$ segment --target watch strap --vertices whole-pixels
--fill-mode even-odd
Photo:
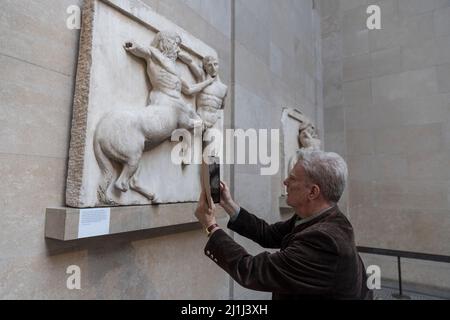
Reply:
[[[213,224],[206,228],[207,235],[209,236],[214,229],[220,226],[216,223]]]

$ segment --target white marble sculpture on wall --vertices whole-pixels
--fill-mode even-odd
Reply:
[[[200,114],[203,121],[204,128],[208,129],[213,127],[220,117],[219,110],[223,109],[226,95],[228,89],[226,85],[221,82],[219,74],[219,63],[218,59],[212,56],[208,56],[203,59],[203,68],[196,64],[190,56],[185,53],[180,53],[179,58],[187,64],[195,76],[198,81],[205,81],[205,79],[214,79],[213,83],[201,90],[197,98],[197,112]]]
[[[303,121],[300,125],[300,127],[298,133],[298,140],[299,148],[303,148],[307,149],[316,150],[320,149],[321,145],[321,142],[318,135],[317,131],[315,127],[310,121],[310,120],[305,117],[303,117]]]
[[[204,136],[208,141],[204,141],[203,147],[206,148],[211,145],[211,148],[208,148],[209,156],[217,157],[219,153],[221,141],[209,141],[212,137],[210,135],[211,128],[223,131],[222,123],[223,109],[228,91],[228,87],[220,81],[219,70],[219,62],[217,58],[213,56],[207,56],[204,58],[201,66],[196,63],[189,55],[184,52],[180,52],[178,58],[187,64],[189,68],[194,75],[198,82],[207,80],[214,77],[214,81],[209,85],[199,92],[196,101],[197,112],[202,119]]]
[[[219,78],[217,53],[202,42],[168,20],[158,15],[147,6],[136,1],[139,5],[128,10],[137,11],[133,20],[116,9],[121,6],[128,9],[123,0],[88,0],[85,9],[88,13],[83,26],[74,107],[66,196],[67,205],[75,207],[115,206],[187,202],[197,201],[200,190],[200,167],[196,165],[172,163],[171,153],[176,142],[169,141],[175,129],[189,129],[200,148],[191,150],[198,159],[202,152],[202,129],[223,128],[223,109],[227,88]]]
[[[321,148],[321,141],[318,135],[317,130],[313,122],[300,111],[292,108],[284,108],[282,112],[281,127],[282,137],[281,142],[282,168],[281,191],[282,199],[285,194],[285,188],[282,182],[288,175],[289,168],[292,166],[292,162],[295,156],[297,150],[303,148],[312,150]]]

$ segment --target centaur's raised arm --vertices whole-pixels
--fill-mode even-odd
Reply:
[[[151,57],[151,52],[148,50],[130,41],[128,42],[126,42],[124,46],[124,49],[137,57],[145,59],[147,59]]]
[[[205,77],[205,74],[202,68],[194,62],[191,56],[185,52],[181,51],[180,51],[178,55],[178,58],[184,63],[185,63],[193,74],[197,81],[203,81]]]

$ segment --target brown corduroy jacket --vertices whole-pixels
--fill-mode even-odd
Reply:
[[[255,290],[273,292],[273,299],[372,299],[372,294],[367,288],[366,282],[367,278],[364,265],[355,247],[353,229],[350,223],[336,205],[311,220],[296,226],[297,215],[286,221],[269,225],[263,220],[241,208],[237,220],[228,223],[228,228],[254,241],[265,248],[282,249],[275,253],[264,252],[255,256],[251,255],[223,231],[219,229],[212,234],[205,248],[205,254],[213,260],[237,282],[244,287]]]

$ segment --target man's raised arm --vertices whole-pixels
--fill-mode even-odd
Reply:
[[[295,221],[295,216],[288,220],[270,225],[262,219],[261,219],[245,210],[235,203],[226,184],[222,182],[220,183],[221,195],[220,204],[229,215],[230,216],[230,220],[227,226],[228,228],[253,241],[265,248],[280,248],[282,240],[288,233],[292,231]]]
[[[241,208],[237,217],[235,220],[230,220],[227,226],[228,228],[249,239],[254,241],[264,248],[278,249],[281,247],[282,239],[293,230],[295,220],[295,216],[288,220],[269,225],[267,222],[242,208]]]

